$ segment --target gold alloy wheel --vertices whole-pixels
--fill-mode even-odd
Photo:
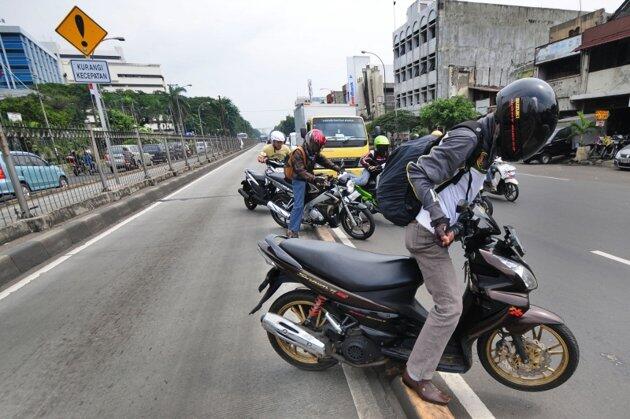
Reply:
[[[495,330],[487,341],[485,350],[488,361],[492,369],[503,378],[516,384],[527,386],[540,386],[554,381],[564,373],[569,363],[569,350],[566,342],[556,331],[546,325],[537,325],[521,335],[529,361],[526,365],[517,354],[514,344],[508,332],[504,332],[505,338],[500,334],[501,330]]]
[[[297,324],[303,325],[308,315],[309,309],[315,304],[311,301],[301,300],[296,300],[288,303],[275,313]],[[295,361],[308,364],[318,364],[318,358],[298,347],[277,337],[275,338],[278,344],[283,351]],[[320,331],[323,326],[327,321],[325,317],[325,311],[322,309],[317,317],[315,324],[315,330]]]

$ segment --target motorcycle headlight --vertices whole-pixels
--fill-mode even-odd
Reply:
[[[523,265],[506,258],[499,256],[495,255],[501,262],[504,266],[516,274],[523,282],[528,290],[532,290],[536,289],[538,285],[535,277],[533,273]]]
[[[349,194],[352,194],[355,190],[355,184],[353,180],[348,180],[346,184],[346,187]]]

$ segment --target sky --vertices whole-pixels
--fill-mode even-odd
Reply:
[[[307,79],[312,79],[314,96],[325,95],[328,89],[339,90],[346,81],[346,57],[359,54],[364,49],[379,54],[386,64],[392,64],[391,35],[395,27],[404,23],[406,11],[412,0],[376,0],[109,0],[0,0],[0,17],[8,25],[19,25],[39,41],[56,41],[64,47],[68,44],[53,31],[74,5],[78,6],[109,32],[109,36],[123,36],[127,40],[121,44],[128,62],[160,63],[167,83],[192,84],[187,94],[194,96],[226,96],[232,100],[254,127],[270,129],[286,115],[292,113],[296,96],[307,96]],[[580,9],[580,0],[497,0],[492,3],[573,9]],[[609,12],[614,11],[623,0],[581,0],[581,8],[588,11],[603,7]]]

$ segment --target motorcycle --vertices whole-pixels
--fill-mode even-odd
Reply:
[[[255,313],[285,283],[297,283],[307,287],[288,292],[277,298],[261,319],[261,326],[267,331],[270,344],[279,356],[289,363],[301,369],[312,371],[324,370],[340,362],[356,367],[371,367],[389,362],[407,362],[415,341],[427,318],[429,312],[415,300],[416,291],[423,282],[421,273],[415,260],[408,256],[382,255],[355,249],[336,243],[297,239],[290,239],[269,235],[257,244],[267,263],[272,266],[258,290],[265,293],[250,313]],[[529,293],[537,288],[537,280],[530,267],[523,259],[525,251],[513,227],[504,226],[505,233],[501,238],[501,230],[493,218],[480,207],[461,201],[457,207],[459,215],[453,230],[465,251],[465,266],[466,289],[463,296],[463,311],[458,325],[441,358],[438,371],[466,373],[473,364],[472,346],[475,341],[478,356],[485,370],[497,381],[511,388],[524,391],[543,391],[558,387],[572,376],[579,363],[579,348],[575,337],[559,316],[540,307],[530,304]]]
[[[472,201],[473,205],[478,205],[482,206],[485,211],[490,215],[493,215],[493,205],[490,199],[487,197],[483,195],[483,191],[480,191],[477,195]]]
[[[303,224],[312,225],[323,225],[328,224],[334,228],[340,224],[346,233],[353,238],[363,240],[369,238],[375,230],[375,224],[372,214],[364,204],[358,201],[359,194],[355,189],[354,181],[348,177],[342,175],[338,179],[330,178],[321,189],[308,182],[305,199]],[[293,191],[290,183],[285,180],[284,174],[274,173],[265,175],[278,189],[275,198],[266,204],[271,211],[272,218],[282,227],[287,228],[293,204]]]
[[[266,174],[274,172],[284,167],[284,163],[271,160],[266,160],[267,167],[264,174],[258,174],[250,169],[244,170],[245,178],[241,183],[242,187],[238,189],[239,194],[243,197],[245,205],[249,210],[253,210],[259,205],[266,205],[269,201],[274,199],[277,188],[274,185],[267,177]]]
[[[504,195],[508,201],[513,202],[519,197],[519,184],[516,178],[516,168],[512,165],[503,162],[498,158],[492,165],[490,170],[494,177],[498,173],[500,177],[499,181],[495,189],[491,182],[484,182],[483,192],[495,195]]]

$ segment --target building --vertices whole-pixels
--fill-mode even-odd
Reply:
[[[396,107],[416,112],[424,105],[437,98],[446,98],[456,95],[464,95],[475,101],[478,109],[482,111],[492,105],[497,92],[501,87],[518,78],[532,74],[534,48],[548,41],[549,27],[573,18],[577,15],[578,11],[443,0],[430,1],[417,0],[407,9],[407,21],[393,33],[395,95]]]
[[[12,90],[26,89],[31,88],[34,84],[47,83],[63,83],[59,65],[57,58],[35,40],[19,26],[9,26],[1,25],[0,30],[0,90],[7,94]]]
[[[600,122],[604,127],[604,131],[609,134],[626,134],[630,132],[630,1],[625,1],[617,11],[605,23],[600,19],[592,19],[589,25],[576,26],[571,36],[551,43],[537,47],[535,57],[536,75],[545,80],[555,89],[558,99],[561,116],[568,117],[576,115],[579,110],[587,114],[596,113],[609,116]]]
[[[362,69],[370,64],[370,56],[353,56],[351,57],[347,57],[347,85],[345,91],[346,99],[346,103],[353,105],[357,105],[357,88],[358,90],[357,82],[362,73]]]
[[[331,104],[341,104],[346,103],[345,100],[345,96],[343,91],[342,90],[336,91],[337,90],[332,90],[326,97],[326,103]]]
[[[388,111],[394,109],[394,88],[392,67],[386,67],[386,79],[391,81],[386,84],[386,89],[384,92],[384,82],[381,67],[368,65],[362,69],[357,81],[357,102],[359,115],[367,120],[371,120],[384,114]]]
[[[127,62],[121,47],[116,47],[110,50],[97,49],[92,58],[107,61],[112,84],[102,84],[101,86],[105,91],[126,90],[132,90],[147,93],[152,93],[156,91],[167,92],[167,87],[162,72],[160,64],[147,64]],[[59,49],[56,43],[44,43],[58,58],[61,65],[63,78],[69,83],[74,83],[73,75],[70,63],[71,59],[81,59],[86,58],[76,50]]]

